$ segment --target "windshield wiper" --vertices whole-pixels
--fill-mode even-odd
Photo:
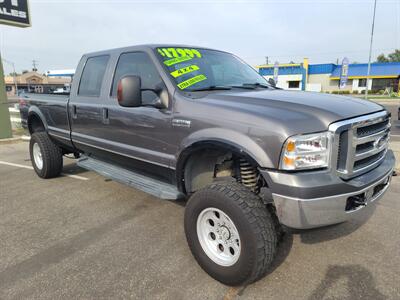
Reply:
[[[234,87],[247,88],[252,88],[254,89],[258,87],[267,88],[272,88],[269,85],[261,83],[256,82],[254,83],[244,83],[240,86],[236,86]]]
[[[204,91],[221,90],[229,90],[232,88],[228,86],[213,86],[215,85],[211,86],[195,89],[187,90],[191,92],[196,91]]]

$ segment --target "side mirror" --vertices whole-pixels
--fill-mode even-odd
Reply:
[[[117,97],[119,105],[126,107],[137,107],[141,106],[142,102],[141,91],[141,79],[139,76],[129,75],[121,78],[118,84],[117,93]]]
[[[274,87],[276,87],[276,83],[274,79],[273,78],[269,78],[268,81],[268,83]]]

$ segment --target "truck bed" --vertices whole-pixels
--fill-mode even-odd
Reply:
[[[27,93],[20,96],[20,106],[21,122],[23,127],[27,129],[28,117],[36,114],[42,121],[45,120],[46,124],[43,124],[51,136],[64,144],[69,146],[72,145],[70,138],[70,128],[68,116],[68,107],[69,95],[39,94]]]

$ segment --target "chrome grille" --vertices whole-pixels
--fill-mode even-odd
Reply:
[[[380,164],[386,153],[390,136],[390,115],[385,111],[334,123],[328,129],[333,132],[334,136],[332,160],[336,163],[336,170],[342,178],[347,179],[364,173]]]

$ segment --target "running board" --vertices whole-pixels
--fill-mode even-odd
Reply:
[[[182,198],[184,196],[174,185],[163,182],[159,180],[136,173],[93,158],[83,156],[78,160],[77,165],[85,169],[93,171],[113,180],[138,189],[142,191],[162,199],[176,200]]]

